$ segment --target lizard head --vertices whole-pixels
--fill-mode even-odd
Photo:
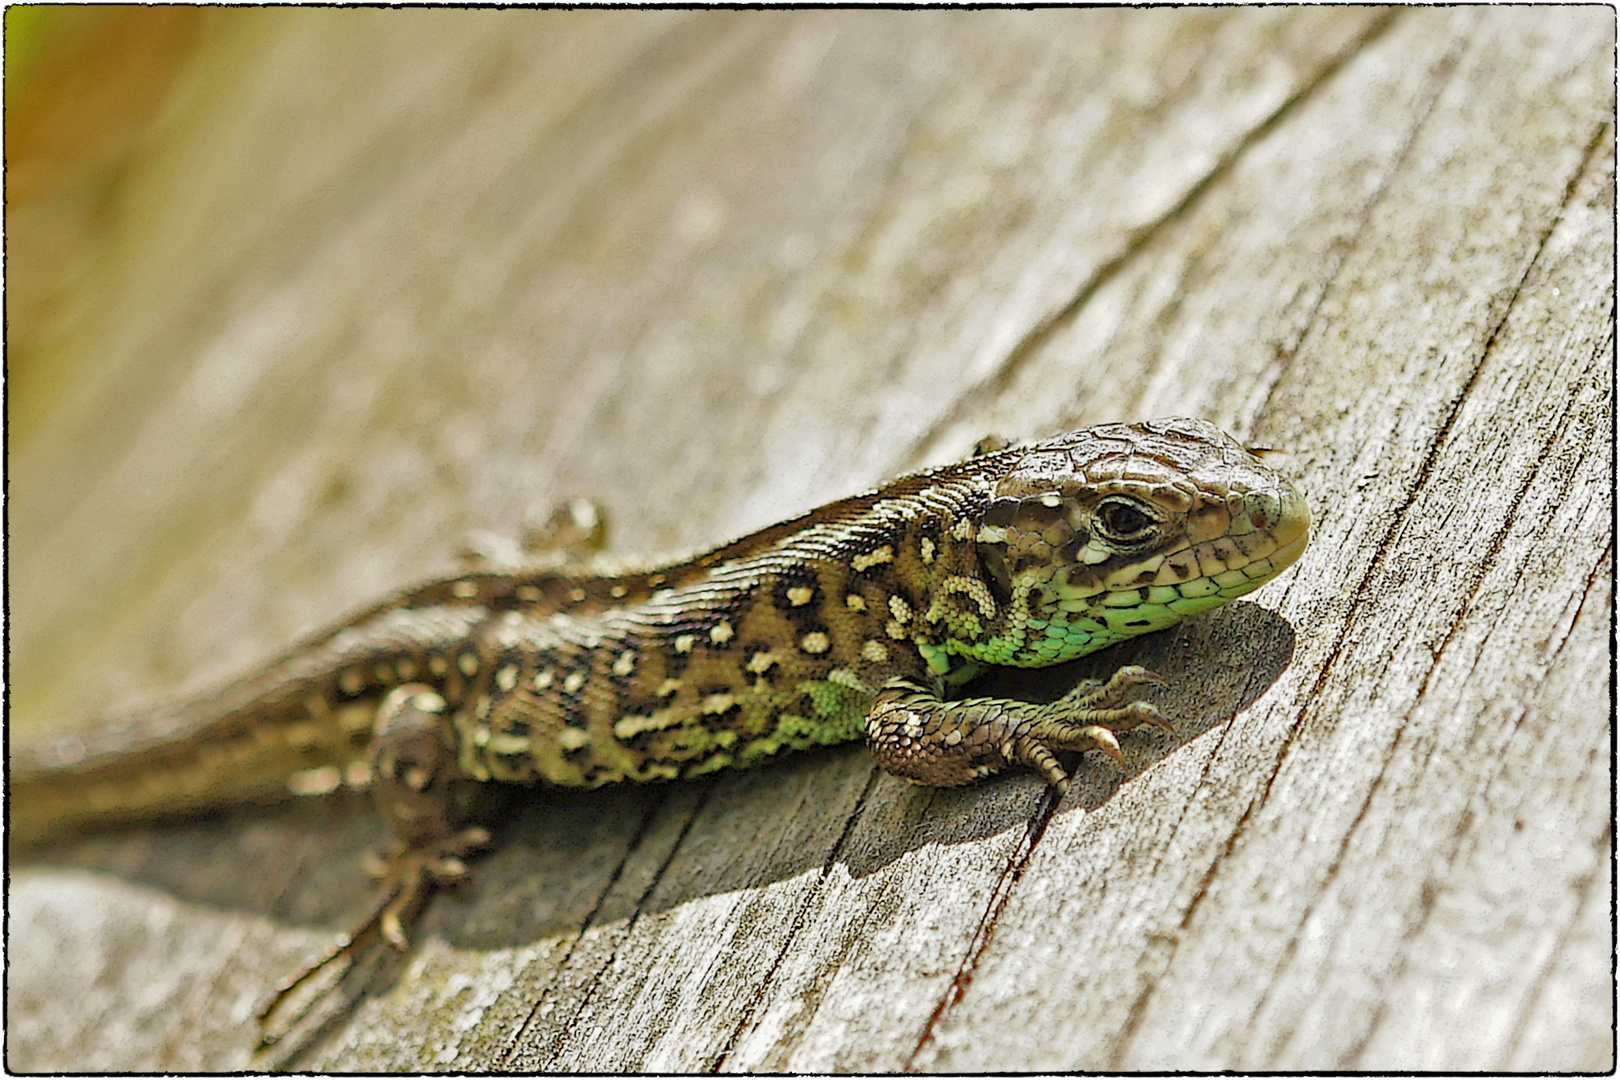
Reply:
[[[1308,541],[1309,512],[1302,494],[1248,450],[1207,422],[1179,417],[1137,424],[1094,427],[997,455],[1008,465],[995,484],[974,539],[997,614],[978,641],[958,644],[964,654],[986,663],[1032,666],[1061,662],[1130,636],[1153,631],[1257,589],[1297,559]]]

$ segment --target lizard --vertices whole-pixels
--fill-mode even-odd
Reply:
[[[536,565],[466,569],[396,592],[209,697],[84,740],[68,738],[16,749],[9,764],[9,827],[18,839],[286,794],[291,786],[334,788],[336,768],[366,751],[361,772],[396,839],[372,870],[382,881],[367,919],[279,991],[260,1018],[315,972],[378,935],[403,950],[407,926],[434,887],[466,876],[465,857],[490,843],[489,831],[466,820],[461,790],[490,783],[588,789],[615,782],[673,780],[766,763],[785,751],[864,739],[881,769],[923,785],[960,786],[1016,766],[1035,770],[1061,794],[1070,778],[1057,753],[1096,750],[1125,764],[1115,732],[1170,722],[1134,690],[1163,681],[1137,665],[1082,683],[1053,703],[959,696],[958,688],[988,666],[1048,667],[1175,623],[1257,589],[1301,556],[1311,520],[1303,495],[1250,451],[1206,421],[1174,418],[1087,428],[904,476],[683,561],[608,570],[560,558]]]

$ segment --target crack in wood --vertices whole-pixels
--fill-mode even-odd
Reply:
[[[1042,805],[1028,823],[1023,840],[1013,854],[994,888],[957,972],[926,1022],[922,1034],[902,1068],[906,1072],[916,1071],[916,1061],[925,1048],[933,1042],[935,1029],[947,1010],[961,1000],[988,948],[1000,918],[1028,867],[1031,858],[1063,799],[1062,795],[1049,787],[1044,794]]]
[[[921,431],[903,456],[904,460],[923,460],[932,444],[952,425],[984,407],[986,402],[1007,391],[1017,376],[1049,340],[1075,317],[1100,290],[1118,275],[1145,246],[1171,224],[1185,216],[1219,180],[1230,174],[1245,153],[1281,124],[1354,57],[1388,31],[1397,21],[1397,12],[1383,13],[1337,54],[1326,59],[1321,68],[1254,125],[1234,139],[1227,151],[1154,220],[1130,231],[1119,251],[1093,270],[1068,301],[1024,333],[993,372],[954,395],[950,408]]]

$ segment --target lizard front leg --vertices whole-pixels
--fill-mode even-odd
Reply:
[[[1163,681],[1143,668],[1127,665],[1106,682],[1087,680],[1050,705],[992,698],[945,701],[936,689],[905,678],[890,679],[876,698],[867,720],[868,743],[875,758],[885,770],[912,781],[937,786],[959,786],[1018,765],[1037,769],[1060,793],[1067,790],[1069,776],[1057,761],[1055,751],[1098,750],[1125,764],[1114,732],[1150,723],[1173,733],[1173,728],[1154,705],[1141,701],[1123,703],[1132,688]]]

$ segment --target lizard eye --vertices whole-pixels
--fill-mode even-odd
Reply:
[[[1151,514],[1139,503],[1133,500],[1117,497],[1104,500],[1097,508],[1096,517],[1100,532],[1108,539],[1122,543],[1136,543],[1146,539],[1151,535],[1158,523],[1156,517]]]

